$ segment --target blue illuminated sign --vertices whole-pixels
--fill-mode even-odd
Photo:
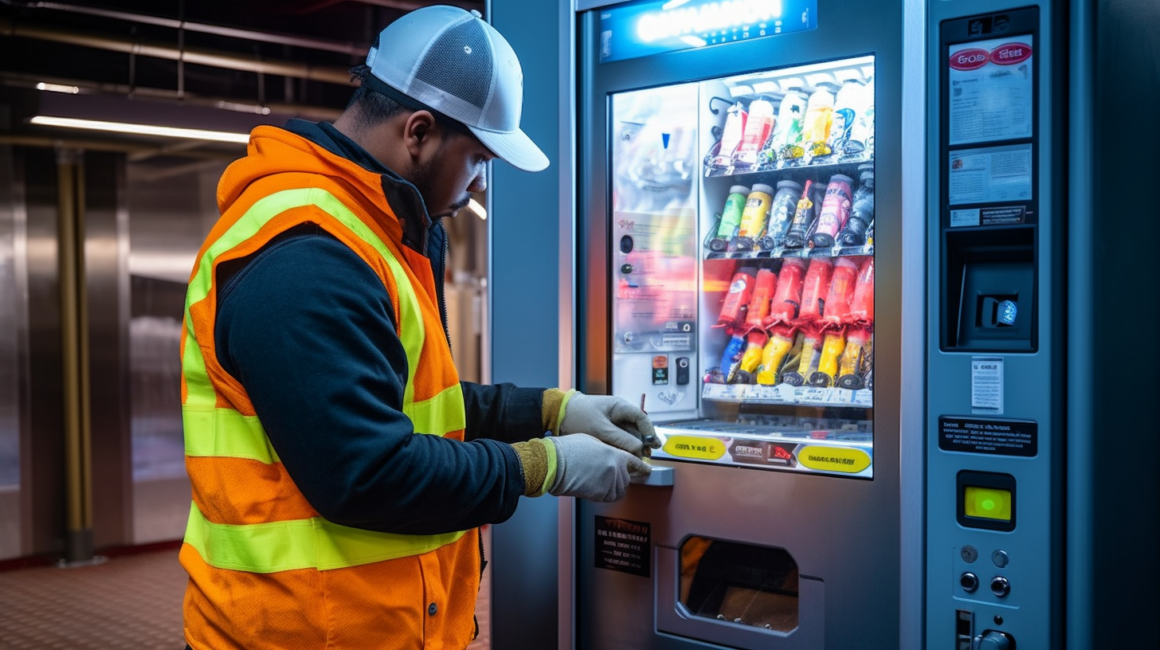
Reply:
[[[601,43],[601,63],[669,52],[743,41],[792,32],[817,29],[817,0],[650,0],[602,11],[600,19]]]

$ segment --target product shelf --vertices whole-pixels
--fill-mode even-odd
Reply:
[[[780,160],[775,164],[760,166],[755,169],[745,169],[714,167],[707,164],[703,164],[705,178],[728,178],[736,182],[757,180],[770,175],[798,171],[823,172],[835,172],[842,168],[875,162],[872,152],[862,152],[855,154],[844,154],[821,156],[810,159]]]
[[[767,251],[763,250],[723,252],[707,252],[704,257],[705,261],[720,260],[755,260],[797,258],[828,258],[862,256],[869,256],[874,254],[874,248],[872,242],[859,246],[836,246],[824,248],[806,247],[794,249],[779,247]]]
[[[705,383],[702,389],[702,399],[707,401],[759,404],[825,407],[841,407],[867,409],[873,408],[873,391],[869,389],[854,390],[836,387],[795,386],[784,383],[772,386],[748,384],[723,384]]]

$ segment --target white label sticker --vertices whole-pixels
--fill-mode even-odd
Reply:
[[[976,226],[980,225],[980,210],[976,208],[974,209],[951,210],[950,215],[950,227],[963,227]]]
[[[1003,398],[1004,392],[1004,384],[1003,357],[972,357],[971,405],[973,413],[1003,414],[1004,405]]]

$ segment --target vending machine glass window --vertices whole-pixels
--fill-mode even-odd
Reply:
[[[873,477],[874,172],[874,57],[856,58],[614,94],[611,98],[611,197],[612,393],[642,404],[659,426],[663,444],[653,458],[865,478]]]

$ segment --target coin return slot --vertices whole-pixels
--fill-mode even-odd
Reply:
[[[776,631],[788,632],[797,628],[799,615],[798,566],[785,549],[758,546],[691,536],[680,547],[680,567],[679,602],[691,615]]]

